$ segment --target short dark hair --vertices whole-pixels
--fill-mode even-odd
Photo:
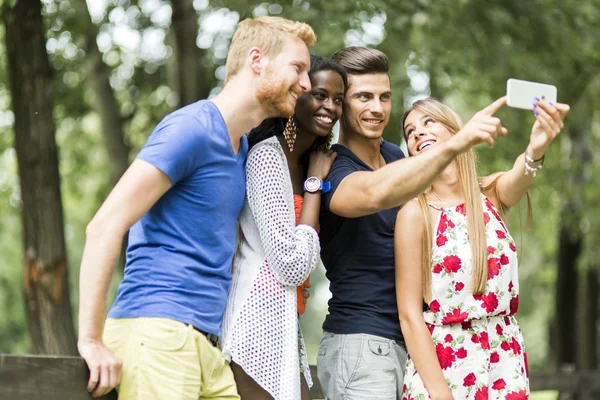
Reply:
[[[359,75],[377,73],[389,73],[389,62],[386,54],[376,49],[362,46],[352,46],[340,50],[332,56],[332,60],[344,68],[349,75]]]
[[[317,73],[323,71],[332,71],[337,72],[342,78],[344,85],[345,90],[348,85],[347,78],[347,74],[346,70],[337,63],[330,59],[316,54],[311,54],[310,56],[311,64],[309,72],[309,75],[312,76]]]

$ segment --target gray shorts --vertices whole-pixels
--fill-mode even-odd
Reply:
[[[327,400],[396,400],[401,399],[403,386],[404,374],[407,358],[407,353],[403,343],[377,336],[366,334],[335,334],[328,332],[324,332],[319,349],[317,363],[318,377]]]

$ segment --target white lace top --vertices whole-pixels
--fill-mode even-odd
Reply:
[[[301,395],[300,386],[300,374],[302,370],[310,387],[312,384],[307,360],[303,349],[304,345],[299,329],[296,287],[303,283],[319,262],[320,247],[317,233],[311,226],[295,224],[293,190],[285,154],[276,137],[272,137],[254,146],[249,153],[246,166],[247,180],[247,197],[239,218],[241,234],[239,247],[234,259],[231,285],[221,332],[221,343],[224,357],[238,365],[276,400],[299,400]]]

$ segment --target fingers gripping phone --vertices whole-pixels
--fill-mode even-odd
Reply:
[[[507,105],[510,107],[531,110],[533,106],[534,99],[536,98],[554,103],[557,101],[557,88],[552,85],[515,79],[507,79]]]

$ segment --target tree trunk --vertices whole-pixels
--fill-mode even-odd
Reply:
[[[103,60],[96,41],[98,34],[98,29],[91,19],[85,0],[78,0],[72,3],[77,12],[77,19],[83,22],[84,29],[83,46],[86,52],[86,61],[87,73],[86,86],[97,95],[94,102],[90,105],[100,116],[105,147],[109,157],[110,187],[114,187],[129,165],[129,156],[130,148],[126,143],[124,137],[123,118],[121,114],[120,107],[110,82],[110,70]]]
[[[54,134],[52,86],[52,73],[45,47],[45,30],[42,18],[40,0],[18,0],[12,8],[6,1],[2,16],[6,27],[6,40],[8,67],[15,120],[15,147],[17,155],[22,203],[24,259],[23,266],[23,287],[27,320],[35,352],[45,354],[77,354],[76,343],[69,296],[68,269],[65,245],[57,150]]]
[[[579,291],[578,322],[577,328],[578,336],[577,341],[578,345],[577,358],[577,364],[580,369],[590,370],[594,370],[598,367],[597,356],[597,337],[598,293],[599,288],[598,281],[598,266],[593,261],[582,274],[582,290]]]
[[[575,365],[576,361],[577,336],[574,328],[576,324],[577,286],[578,286],[577,271],[577,266],[582,248],[582,239],[580,235],[571,233],[569,227],[563,224],[560,228],[559,235],[558,264],[558,273],[556,281],[555,314],[556,343],[552,348],[556,353],[558,366],[567,365]]]
[[[578,322],[577,314],[578,294],[581,284],[578,278],[578,266],[584,247],[584,236],[581,231],[581,222],[586,208],[583,195],[585,186],[589,182],[591,161],[591,124],[593,112],[591,100],[588,95],[583,95],[573,109],[573,115],[569,116],[570,123],[563,140],[568,140],[570,145],[562,147],[566,150],[562,157],[571,163],[570,172],[567,177],[571,186],[568,191],[569,195],[562,208],[559,236],[558,261],[558,271],[556,285],[554,328],[553,343],[550,347],[555,354],[557,366],[561,369],[581,369],[580,360],[577,355],[579,347],[577,330]],[[578,393],[561,393],[559,399],[563,400],[580,398]]]
[[[90,105],[94,111],[98,113],[100,117],[105,150],[108,154],[109,184],[109,191],[113,188],[129,166],[129,159],[130,147],[125,140],[123,119],[115,93],[110,83],[110,69],[104,62],[96,41],[99,32],[97,26],[93,23],[85,0],[78,0],[72,3],[76,11],[78,20],[83,22],[85,29],[83,33],[83,47],[86,53],[86,66],[88,74],[86,85],[96,96],[95,100]],[[122,272],[124,268],[126,259],[125,253],[127,248],[128,235],[125,235],[121,248],[117,270]]]
[[[577,339],[577,368],[580,370],[596,370],[598,366],[597,357],[597,337],[598,303],[598,266],[592,261],[582,273],[581,279],[582,287],[579,291],[579,302],[577,318],[578,322],[576,330],[578,334]],[[579,395],[581,400],[594,400],[600,398],[600,392],[591,392]]]
[[[176,86],[174,89],[179,93],[179,102],[180,106],[185,106],[208,96],[210,91],[210,87],[204,77],[204,69],[202,63],[205,52],[196,45],[196,39],[198,35],[199,28],[198,23],[198,15],[191,0],[172,0],[172,28],[174,32],[174,40],[170,41],[173,47],[175,63],[171,64],[175,67],[175,72]]]

